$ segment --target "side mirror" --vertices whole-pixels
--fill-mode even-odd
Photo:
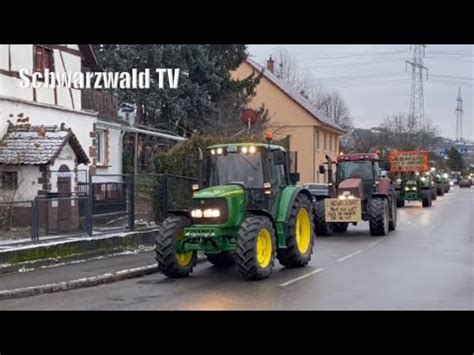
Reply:
[[[320,165],[319,168],[319,172],[320,174],[324,174],[326,173],[326,169],[325,169],[324,165]]]
[[[296,185],[300,179],[300,174],[298,173],[290,173],[289,175],[290,181],[292,185]]]
[[[282,151],[278,150],[273,153],[274,163],[276,165],[284,165],[285,163],[285,153]]]

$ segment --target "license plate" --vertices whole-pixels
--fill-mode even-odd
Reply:
[[[362,220],[361,205],[361,198],[347,199],[343,199],[330,198],[325,200],[325,222],[359,222]]]

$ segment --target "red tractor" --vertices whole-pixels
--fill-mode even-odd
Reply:
[[[328,194],[316,196],[315,207],[316,236],[327,236],[335,232],[345,232],[350,222],[355,225],[361,221],[369,221],[371,236],[385,235],[396,229],[397,213],[395,188],[391,181],[382,171],[379,167],[380,160],[377,153],[357,153],[338,156],[337,163],[332,161],[330,157],[326,155],[327,170],[323,164],[318,168],[321,174],[328,172]],[[336,181],[334,185],[332,164],[336,165]]]

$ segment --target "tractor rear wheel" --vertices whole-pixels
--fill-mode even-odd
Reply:
[[[214,254],[206,254],[207,258],[208,261],[214,265],[219,267],[223,267],[230,266],[234,265],[234,258],[233,253],[227,252],[220,252],[222,253]]]
[[[432,201],[436,200],[437,198],[437,189],[433,187],[431,189],[431,193]]]
[[[326,223],[325,218],[325,203],[324,199],[318,200],[314,203],[314,219],[316,234],[316,236],[331,236],[333,233],[333,223]]]
[[[275,231],[272,223],[270,219],[264,216],[249,216],[242,224],[238,232],[237,243],[237,250],[234,255],[235,262],[240,273],[245,280],[258,280],[268,278],[273,268],[276,251],[276,242]]]
[[[423,190],[421,191],[422,205],[424,207],[430,207],[432,204],[431,196],[431,192],[428,190]]]
[[[349,223],[335,223],[333,227],[334,232],[339,233],[343,233],[347,231]]]
[[[313,213],[313,205],[309,198],[303,194],[299,194],[294,201],[290,211],[287,227],[285,235],[286,241],[286,248],[277,250],[277,257],[280,263],[281,264],[286,267],[302,267],[307,265],[311,258],[315,233],[314,234]]]
[[[443,192],[448,193],[449,193],[450,189],[450,187],[449,183],[446,183],[445,186],[445,191]]]
[[[176,249],[177,242],[184,239],[184,228],[189,226],[191,223],[189,219],[183,216],[174,216],[166,218],[161,227],[159,228],[155,246],[156,258],[158,262],[158,269],[167,276],[171,278],[179,278],[188,276],[192,271],[194,267],[196,259],[196,253],[193,251],[178,253]]]
[[[368,207],[369,217],[370,235],[374,236],[388,235],[389,223],[389,211],[387,199],[383,198],[371,198]]]

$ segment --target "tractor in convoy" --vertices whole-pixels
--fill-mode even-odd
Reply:
[[[397,213],[395,191],[390,179],[381,173],[379,166],[379,156],[375,153],[359,153],[338,156],[336,162],[332,161],[330,157],[326,155],[327,162],[318,168],[321,174],[328,173],[328,194],[316,196],[315,207],[315,223],[317,236],[327,236],[337,232],[346,232],[349,223],[356,224],[362,221],[369,221],[370,232],[371,236],[380,236],[396,229]],[[336,165],[335,182],[333,180],[333,165]]]
[[[242,277],[247,280],[255,280],[267,278],[271,274],[276,259],[285,267],[305,267],[311,259],[315,235],[312,196],[308,190],[298,185],[299,173],[290,172],[290,160],[288,154],[282,146],[270,144],[271,136],[267,136],[268,143],[246,143],[213,145],[200,152],[200,160],[201,170],[198,184],[193,185],[192,209],[188,210],[168,211],[169,215],[159,229],[156,240],[156,258],[159,270],[169,277],[178,278],[188,276],[193,270],[198,252],[203,252],[214,266],[229,266],[235,264]]]
[[[430,207],[432,204],[432,196],[431,179],[429,174],[414,172],[404,172],[398,174],[395,187],[397,199],[397,207],[405,207],[405,201],[421,201],[423,207]]]

